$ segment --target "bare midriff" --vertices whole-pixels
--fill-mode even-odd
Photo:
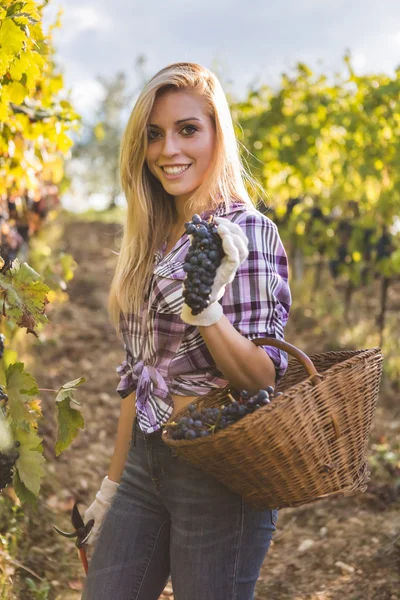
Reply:
[[[172,399],[174,404],[174,407],[173,412],[169,420],[172,420],[176,414],[178,412],[187,405],[198,398],[198,396],[184,396],[171,394]]]
[[[183,408],[190,403],[198,398],[198,396],[186,396],[171,394],[171,396],[174,405],[173,412],[169,420],[173,420],[174,416]],[[136,394],[134,391],[132,394],[132,401],[136,404]],[[136,414],[136,410],[134,410],[134,414]]]

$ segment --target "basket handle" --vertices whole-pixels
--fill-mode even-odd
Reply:
[[[299,361],[304,367],[311,380],[312,385],[316,385],[323,379],[322,375],[318,373],[314,365],[308,356],[302,351],[295,346],[284,341],[268,337],[253,339],[252,342],[257,346],[266,345],[276,347],[285,351]]]
[[[283,350],[298,360],[304,367],[311,380],[313,386],[317,385],[323,379],[323,375],[319,374],[310,358],[303,352],[295,346],[284,341],[275,339],[276,338],[263,337],[251,341],[257,346],[272,346]],[[334,415],[330,415],[336,439],[340,438],[341,434],[337,417]]]

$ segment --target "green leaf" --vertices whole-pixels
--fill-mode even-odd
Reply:
[[[18,259],[14,259],[12,268],[7,271],[5,275],[0,275],[0,287],[5,293],[5,305],[7,317],[13,319],[19,327],[26,327],[27,331],[37,335],[34,329],[39,323],[45,323],[48,321],[47,317],[44,313],[45,306],[48,302],[46,295],[51,289],[43,283],[39,274],[35,271],[26,263],[20,264]]]
[[[38,509],[37,498],[23,483],[20,478],[17,470],[15,470],[13,480],[13,486],[16,493],[18,497],[22,503],[28,503],[36,510]]]
[[[16,462],[16,466],[20,480],[29,491],[36,496],[39,494],[41,478],[44,476],[44,470],[42,466],[45,461],[43,454],[43,449],[41,444],[42,440],[35,431],[31,430],[28,432],[18,428],[15,433],[15,437],[21,444],[18,450],[20,456]]]
[[[58,424],[57,439],[55,447],[55,451],[57,456],[68,447],[76,437],[79,429],[84,428],[84,420],[81,412],[71,407],[71,402],[80,405],[78,401],[73,398],[73,394],[78,386],[87,380],[83,376],[65,384],[61,387],[56,397]]]
[[[28,423],[36,421],[37,416],[32,412],[26,402],[39,393],[36,381],[33,376],[24,370],[24,363],[18,362],[8,366],[6,373],[6,389],[8,396],[8,405],[12,420],[20,427],[24,422]]]

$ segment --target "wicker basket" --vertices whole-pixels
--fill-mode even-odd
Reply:
[[[214,435],[193,440],[173,440],[165,429],[162,440],[187,462],[211,475],[237,493],[255,509],[280,508],[305,504],[334,494],[351,495],[365,491],[370,477],[366,461],[369,434],[379,392],[383,358],[380,348],[320,353],[309,357],[291,344],[272,338],[261,338],[253,341],[257,345],[275,346],[291,354],[288,369],[276,389],[284,393],[271,402]],[[227,387],[212,391],[194,402],[198,407],[223,405],[229,402],[227,394],[233,390]],[[189,414],[186,406],[175,418]]]

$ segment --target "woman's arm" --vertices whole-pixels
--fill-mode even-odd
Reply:
[[[181,317],[186,323],[197,326],[218,368],[233,387],[253,392],[271,385],[275,387],[277,371],[281,378],[287,364],[287,354],[268,346],[258,347],[250,340],[262,337],[271,337],[282,339],[291,301],[288,279],[287,257],[275,225],[263,215],[250,211],[242,215],[240,224],[219,217],[215,219],[226,255],[217,269],[209,304],[199,315],[194,315],[184,302]]]
[[[108,478],[113,481],[119,483],[123,470],[129,449],[132,432],[134,417],[136,413],[136,392],[133,392],[125,398],[121,400],[121,405],[117,433],[114,450],[108,473]]]
[[[252,342],[241,335],[233,326],[224,314],[215,324],[208,326],[199,326],[198,328],[218,368],[233,387],[240,390],[244,389],[253,393],[270,385],[275,386],[275,367],[273,362],[263,349],[258,347]]]

